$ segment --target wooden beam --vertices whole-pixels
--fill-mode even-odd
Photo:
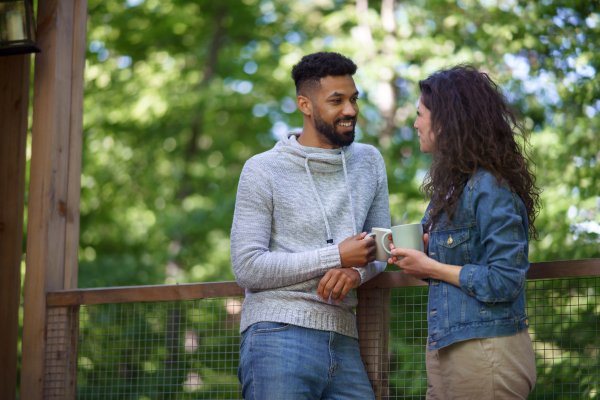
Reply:
[[[0,334],[0,363],[2,370],[0,377],[0,392],[4,398],[15,399],[17,379],[17,353],[19,326],[19,311],[21,280],[21,261],[23,249],[23,220],[26,162],[26,142],[28,127],[29,96],[31,56],[28,54],[0,57],[0,207],[0,305],[0,320],[3,324]]]
[[[358,334],[361,358],[375,394],[377,400],[389,398],[389,356],[390,306],[391,288],[384,289],[358,290],[358,304],[356,309]]]
[[[76,0],[74,7],[74,22],[72,71],[70,131],[69,159],[67,197],[66,220],[65,261],[63,284],[64,289],[77,289],[78,275],[78,262],[80,218],[81,166],[82,168],[83,116],[84,79],[86,48],[87,0]]]
[[[531,263],[530,268],[528,272],[527,279],[543,279],[600,276],[600,258],[595,259],[573,260]],[[392,272],[384,272],[357,288],[363,290],[400,287],[421,286],[427,285],[427,283],[411,277],[400,271],[394,271]]]
[[[405,274],[403,271],[394,271],[390,272],[383,272],[372,279],[359,286],[357,290],[367,290],[388,288],[420,286],[427,286],[428,283]]]
[[[245,296],[245,291],[235,282],[217,282],[215,283],[205,283],[170,285],[143,286],[90,289],[68,290],[51,292],[47,294],[47,306],[70,306],[90,304],[101,304],[162,301],[190,300],[195,299]]]
[[[572,260],[544,262],[531,263],[527,276],[527,280],[536,279],[569,278],[574,277],[600,276],[600,258],[596,258],[594,259]]]
[[[22,353],[21,399],[41,399],[44,394],[44,363],[46,347],[46,291],[77,288],[76,264],[78,249],[79,213],[79,180],[81,164],[81,114],[83,86],[83,58],[85,53],[85,31],[87,3],[76,0],[49,0],[38,3],[38,21],[37,38],[41,53],[36,54],[35,65],[33,107],[32,150],[30,174],[29,203]]]
[[[47,306],[70,306],[90,304],[101,304],[139,302],[186,300],[192,299],[245,296],[244,289],[238,286],[236,282],[218,282],[210,283],[124,287],[52,291],[47,293]],[[573,277],[600,276],[600,259],[591,259],[587,260],[578,260],[531,263],[528,279],[568,278]],[[363,290],[384,289],[399,287],[426,286],[426,282],[413,278],[400,271],[384,272],[359,287],[359,291]]]

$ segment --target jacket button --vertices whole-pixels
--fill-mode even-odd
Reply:
[[[529,322],[527,318],[525,321],[525,325],[528,326],[529,324]]]
[[[450,235],[447,241],[447,244],[450,245],[453,243],[453,239],[452,239],[451,235]]]
[[[437,344],[437,340],[436,342],[430,342],[430,345],[433,346]]]
[[[430,315],[434,315],[437,314],[437,311],[432,311],[431,310]]]

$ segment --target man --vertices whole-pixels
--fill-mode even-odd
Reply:
[[[374,147],[353,142],[358,109],[357,103],[358,93],[352,77],[357,66],[347,58],[335,53],[316,53],[304,57],[292,70],[297,92],[297,105],[305,118],[302,133],[289,133],[271,150],[253,157],[244,166],[239,183],[231,237],[232,265],[238,284],[247,289],[242,311],[239,377],[245,399],[373,399],[374,395],[360,358],[356,320],[353,309],[358,303],[353,289],[383,271],[385,264],[375,261],[376,246],[373,239],[364,237],[372,227],[390,227],[390,219],[386,172],[382,157]]]

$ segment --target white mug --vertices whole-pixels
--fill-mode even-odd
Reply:
[[[377,249],[376,252],[376,260],[387,263],[390,256],[386,253],[382,245],[382,238],[385,233],[390,230],[386,228],[379,228],[375,227],[371,229],[371,233],[367,234],[366,237],[371,237],[375,240]]]

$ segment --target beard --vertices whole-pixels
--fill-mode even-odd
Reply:
[[[328,123],[328,122],[321,118],[320,114],[315,109],[314,116],[315,126],[316,130],[326,138],[331,144],[342,147],[350,145],[354,141],[355,137],[355,125],[352,126],[352,131],[345,133],[340,133],[336,130],[336,126],[339,122],[346,121],[350,121],[354,122],[356,118],[342,118],[335,120],[333,124]]]

